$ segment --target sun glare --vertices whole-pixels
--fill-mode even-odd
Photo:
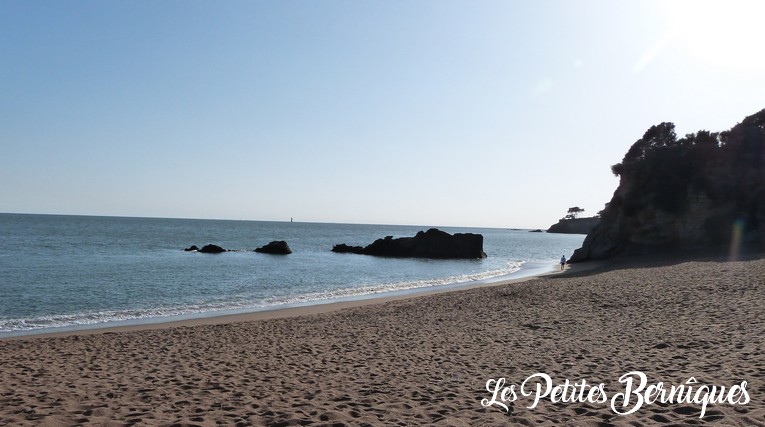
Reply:
[[[762,42],[765,38],[765,26],[763,22],[765,15],[765,1],[757,0],[679,0],[661,2],[670,24],[670,33],[680,49],[695,57],[722,67],[741,68],[765,68],[765,57],[762,53]]]

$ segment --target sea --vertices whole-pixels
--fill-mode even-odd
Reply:
[[[341,243],[364,246],[386,236],[409,237],[434,226],[384,225],[111,217],[15,214],[0,214],[0,337],[170,321],[258,311],[472,286],[549,272],[557,268],[561,255],[568,256],[583,243],[584,235],[550,234],[513,229],[489,228],[435,227],[450,233],[482,233],[487,258],[471,260],[404,259],[333,253],[332,246]],[[290,255],[257,254],[254,249],[276,240],[285,240],[293,251]],[[183,248],[215,244],[231,251],[219,254],[187,252]]]

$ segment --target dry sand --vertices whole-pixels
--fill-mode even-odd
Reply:
[[[732,262],[694,261],[662,265],[615,265],[607,270],[551,276],[518,283],[456,291],[288,317],[239,322],[0,341],[0,425],[528,425],[637,426],[663,424],[686,425],[765,425],[765,259]],[[700,419],[701,404],[684,402],[647,404],[631,415],[616,415],[608,403],[553,403],[548,397],[529,410],[534,398],[521,396],[505,411],[498,406],[482,407],[481,400],[491,398],[485,382],[502,377],[516,386],[535,373],[549,374],[555,383],[570,382],[604,383],[608,399],[625,388],[617,381],[621,375],[634,370],[645,372],[650,382],[679,386],[692,377],[704,384],[729,387],[747,381],[747,404],[713,404]]]

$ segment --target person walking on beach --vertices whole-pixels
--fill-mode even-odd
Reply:
[[[562,255],[560,262],[561,270],[564,270],[564,267],[566,263],[566,260],[565,255]]]

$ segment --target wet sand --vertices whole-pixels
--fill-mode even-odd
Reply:
[[[549,276],[527,281],[398,299],[275,313],[184,324],[172,324],[0,341],[0,425],[504,425],[727,425],[765,425],[765,278],[765,258],[742,261],[709,260],[666,263],[620,263],[596,270]],[[659,402],[642,406],[630,415],[616,415],[609,400],[625,389],[618,378],[631,371],[644,372],[650,384],[683,385],[692,377],[699,383],[726,388],[746,382],[747,402],[709,404],[702,419],[701,404],[690,402]],[[548,395],[532,409],[533,396],[523,396],[518,388],[525,379],[539,372],[550,376],[555,385],[566,382],[602,386],[609,402],[553,402]],[[516,388],[517,400],[507,403],[508,411],[498,405],[483,406],[492,395],[487,389],[487,380],[500,378]]]

